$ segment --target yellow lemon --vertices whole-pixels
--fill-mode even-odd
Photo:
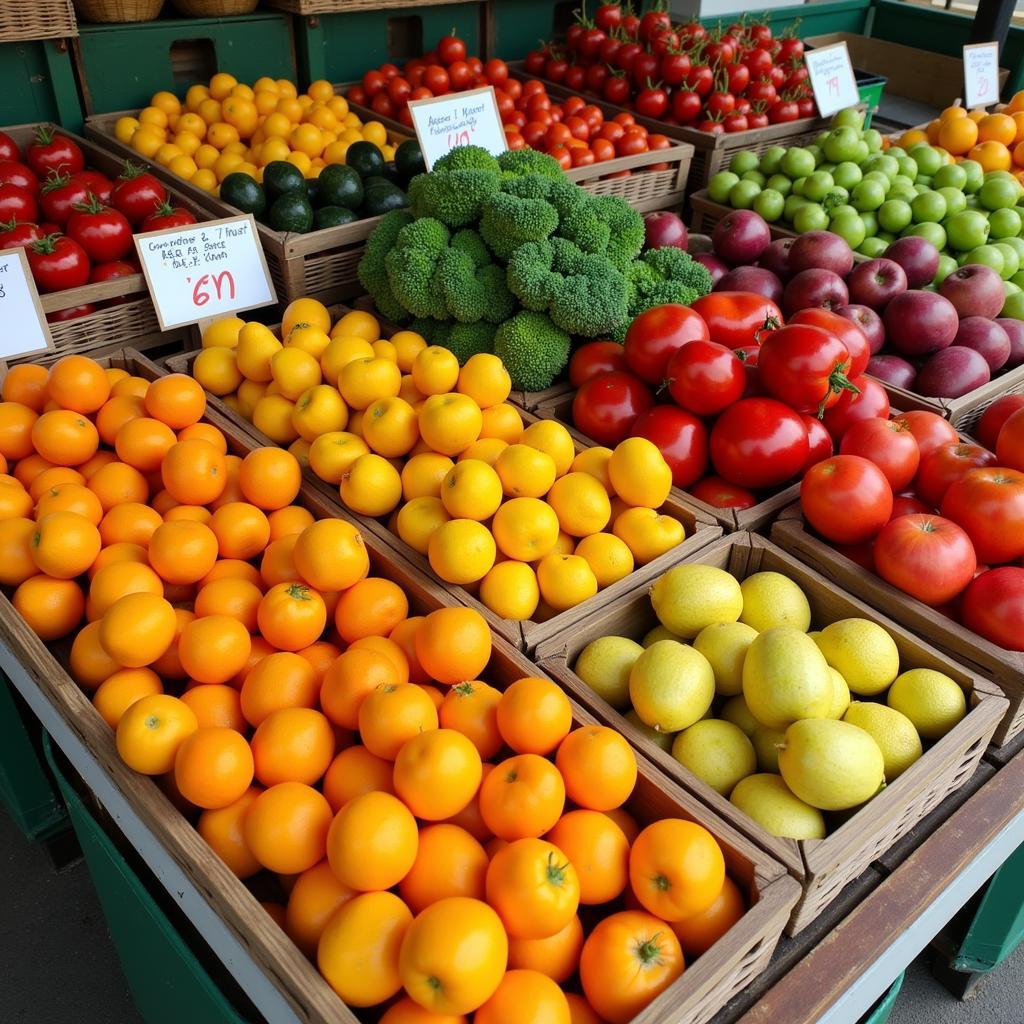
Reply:
[[[309,454],[309,466],[322,481],[337,486],[347,470],[360,456],[369,454],[369,448],[361,438],[350,431],[336,431],[323,434],[312,442]]]
[[[589,474],[571,472],[555,481],[546,498],[556,513],[562,530],[574,537],[586,537],[605,529],[611,517],[611,503],[605,490],[598,480]]]
[[[282,348],[271,357],[271,372],[273,380],[277,383],[281,394],[292,401],[296,401],[303,393],[321,383],[322,375],[319,362],[307,352],[297,348]]]
[[[406,462],[402,470],[403,497],[407,502],[425,496],[440,498],[442,483],[454,464],[450,458],[433,452],[425,452],[413,456]]]
[[[371,344],[362,338],[354,336],[334,336],[324,350],[320,357],[321,367],[325,378],[328,382],[337,385],[342,369],[350,362],[357,358],[370,359],[374,358],[374,352]]]
[[[458,454],[479,438],[482,425],[482,415],[478,405],[467,396],[454,393],[432,395],[426,399],[419,414],[420,433],[425,443],[434,451],[451,456]],[[395,373],[399,373],[397,366],[393,366]]]
[[[292,423],[302,439],[311,443],[324,434],[344,431],[348,420],[348,410],[336,389],[328,385],[321,384],[312,386],[299,395],[292,416]]]
[[[492,354],[479,353],[472,356],[459,371],[456,386],[458,391],[469,396],[483,409],[498,405],[506,401],[511,391],[511,378],[501,359]]]
[[[602,485],[610,497],[615,497],[615,492],[611,482],[609,472],[609,465],[612,454],[612,450],[606,447],[600,446],[584,450],[577,455],[571,466],[572,472],[583,472],[595,477]]]
[[[555,463],[557,476],[563,476],[569,471],[576,454],[571,435],[563,425],[552,420],[542,420],[532,424],[524,431],[520,442],[544,452],[551,456]]]
[[[387,458],[395,458],[406,455],[415,445],[419,438],[416,413],[410,404],[399,397],[393,396],[380,399],[370,404],[364,412],[362,420],[362,436],[372,450]]]
[[[440,499],[436,497],[424,495],[407,502],[397,513],[396,531],[401,539],[421,555],[428,555],[430,539],[434,532],[451,518],[445,509]]]
[[[523,497],[509,500],[502,504],[494,515],[492,528],[495,540],[503,555],[511,559],[526,562],[534,562],[553,552],[560,539],[558,518],[551,506],[537,498]]]
[[[253,411],[253,425],[278,445],[287,445],[298,438],[298,432],[292,422],[294,403],[280,394],[265,394],[257,402]]]
[[[582,539],[577,546],[574,553],[585,559],[596,577],[599,589],[603,589],[630,574],[634,569],[635,561],[632,553],[624,541],[618,537],[607,533],[596,533]]]
[[[544,557],[536,569],[541,595],[546,603],[556,612],[563,611],[576,606],[596,594],[598,589],[597,579],[586,560],[580,556],[552,554]]]
[[[380,455],[370,453],[359,457],[347,468],[340,481],[340,495],[347,507],[360,514],[375,517],[387,515],[396,508],[401,499],[402,491],[401,480],[398,472],[393,465]]]
[[[434,573],[447,583],[465,585],[482,579],[493,567],[496,556],[495,540],[485,526],[475,520],[463,519],[452,519],[438,527],[431,535],[428,547],[428,557]]]
[[[275,354],[281,351],[283,346],[266,325],[256,322],[245,323],[239,331],[237,349],[238,368],[248,380],[268,382],[272,379],[271,361]]]
[[[193,363],[192,374],[205,390],[220,397],[230,394],[236,391],[244,379],[238,368],[234,349],[219,346],[203,349],[198,355]]]
[[[655,509],[660,507],[668,497],[672,484],[672,473],[660,451],[650,440],[640,437],[632,437],[623,441],[615,448],[608,464],[609,477],[616,494],[629,505]]]
[[[214,321],[205,328],[202,337],[202,348],[218,347],[237,348],[239,341],[239,335],[246,323],[238,317],[225,317]]]
[[[478,459],[485,462],[493,467],[501,454],[508,446],[507,442],[498,438],[488,437],[482,437],[458,455],[458,461],[463,461],[467,459]]]
[[[625,542],[630,549],[638,565],[644,565],[675,547],[685,539],[685,529],[680,521],[669,515],[663,515],[646,507],[637,507],[626,510],[616,517],[613,526],[613,534]]]
[[[414,358],[411,373],[416,388],[426,396],[445,394],[454,388],[459,378],[459,362],[450,350],[434,345],[424,349]]]
[[[449,472],[442,482],[440,497],[448,514],[454,518],[482,521],[490,518],[498,510],[503,498],[501,482],[495,470],[484,461],[471,459],[458,462]]]
[[[390,340],[396,351],[399,368],[405,374],[410,373],[415,359],[427,346],[425,339],[415,331],[403,330],[395,333]]]
[[[535,571],[528,565],[521,562],[508,560],[495,565],[480,582],[479,598],[484,605],[496,614],[504,618],[519,621],[529,620],[536,612],[540,597],[540,592]]]
[[[347,404],[353,408],[363,410],[380,398],[397,397],[401,384],[401,374],[396,364],[389,360],[377,357],[353,359],[343,367],[338,382],[338,387]]]
[[[482,419],[481,438],[493,438],[502,440],[507,444],[514,444],[520,441],[524,430],[523,421],[518,409],[506,402],[482,409]]]
[[[548,493],[556,479],[556,468],[554,460],[546,452],[522,443],[508,445],[498,456],[495,467],[506,495],[510,497],[523,497],[542,498]]]
[[[380,325],[376,318],[370,313],[360,310],[354,310],[345,314],[341,319],[336,322],[330,332],[332,337],[343,336],[353,336],[360,337],[371,343],[381,338]]]

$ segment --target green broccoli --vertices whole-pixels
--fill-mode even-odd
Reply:
[[[499,193],[484,203],[479,228],[481,236],[498,259],[506,261],[521,244],[531,241],[540,241],[551,235],[558,225],[558,213],[545,199],[520,198],[506,193]]]
[[[598,218],[609,227],[610,237],[604,253],[621,272],[640,254],[645,238],[645,227],[643,217],[619,196],[594,196],[591,205]]]
[[[552,179],[540,174],[532,173],[521,177],[504,179],[501,188],[502,192],[525,199],[547,199],[551,191],[552,185]]]
[[[451,324],[446,321],[441,321],[430,318],[415,318],[408,324],[408,329],[420,335],[430,345],[440,345],[445,346],[451,330]]]
[[[473,324],[458,323],[453,324],[446,340],[438,343],[452,351],[462,366],[475,354],[493,352],[496,329],[494,324],[481,321]]]
[[[406,210],[394,210],[383,215],[380,222],[369,237],[357,271],[359,281],[373,299],[378,311],[390,321],[402,325],[409,317],[409,313],[396,298],[391,288],[386,271],[386,257],[393,247],[400,231],[414,219]]]
[[[481,147],[472,145],[458,146],[435,162],[432,168],[432,172],[462,170],[483,170],[496,174],[502,171],[498,160]]]
[[[538,312],[522,311],[498,326],[494,339],[494,352],[504,363],[511,377],[513,388],[532,391],[542,390],[550,385],[567,364],[570,350],[570,336],[556,326],[548,316]]]
[[[471,323],[484,319],[497,323],[511,315],[514,306],[502,269],[489,261],[481,266],[465,249],[453,247],[445,250],[438,259],[434,282],[436,288],[443,296],[448,312],[453,319],[463,323]]]
[[[451,228],[473,225],[479,220],[483,203],[499,193],[500,179],[497,174],[487,170],[473,168],[439,171],[418,175],[410,182],[408,193],[413,214],[417,217],[431,217]]]
[[[434,285],[434,276],[440,255],[447,250],[450,236],[446,226],[433,218],[421,217],[401,229],[398,234],[394,246],[385,259],[388,280],[395,298],[408,312],[418,317],[432,317],[439,320],[447,319],[448,313],[443,295]]]
[[[652,306],[670,303],[688,305],[711,290],[711,277],[707,269],[682,250],[674,247],[664,247],[647,251],[627,272],[630,293],[629,314],[631,319]]]
[[[509,150],[499,156],[497,161],[504,178],[514,178],[534,174],[538,174],[553,180],[562,180],[564,176],[562,169],[557,160],[548,155],[532,149],[523,149],[519,150]]]

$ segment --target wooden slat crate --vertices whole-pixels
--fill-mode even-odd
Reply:
[[[0,43],[4,43],[78,36],[78,28],[74,10],[71,0],[36,0],[29,2],[22,0],[10,0],[0,4]]]
[[[800,505],[796,503],[785,510],[774,526],[771,535],[772,540],[839,586],[856,590],[865,600],[977,673],[995,683],[1010,701],[1006,714],[995,730],[992,742],[1002,746],[1024,731],[1024,652],[1010,651],[982,638],[978,634],[900,590],[845,556],[814,534],[802,516]]]
[[[1006,709],[1007,701],[992,683],[938,651],[915,633],[876,610],[867,587],[844,577],[842,588],[806,566],[795,557],[756,534],[731,534],[695,555],[680,561],[722,567],[742,579],[757,571],[779,571],[800,586],[810,602],[814,629],[846,617],[863,617],[882,625],[893,637],[899,649],[901,670],[918,667],[932,668],[950,675],[969,695],[970,710],[965,718],[879,795],[837,827],[824,840],[798,841],[774,837],[647,739],[572,671],[577,656],[590,641],[608,634],[640,638],[657,623],[646,586],[618,597],[560,636],[542,644],[534,654],[541,667],[602,720],[613,725],[667,773],[786,864],[805,890],[786,931],[793,935],[811,923],[849,883],[973,774]]]
[[[460,602],[475,609],[485,617],[494,632],[521,649],[530,651],[548,637],[556,635],[619,593],[646,580],[655,578],[684,551],[698,551],[719,537],[721,530],[716,521],[680,492],[674,492],[659,510],[680,520],[685,527],[686,537],[682,544],[618,581],[582,603],[545,621],[533,620],[522,622],[502,618],[483,605],[469,589],[452,584],[450,590]],[[387,521],[362,516],[345,509],[343,517],[356,522],[361,529],[395,550],[406,560],[427,575],[434,576],[428,560],[410,547],[388,528]],[[208,403],[261,445],[274,445],[273,441],[214,396],[208,395]],[[328,500],[343,508],[335,488],[317,478],[310,468],[303,467],[304,478]],[[194,352],[166,359],[167,372],[190,374],[196,356]],[[521,410],[520,414],[526,426],[544,417]],[[577,452],[594,445],[574,439]]]
[[[236,939],[245,946],[298,1017],[310,1024],[360,1024],[360,1018],[341,1002],[313,966],[262,909],[252,892],[220,861],[152,779],[130,771],[117,756],[113,734],[66,672],[66,641],[56,652],[40,641],[11,606],[6,596],[0,596],[0,642],[17,655],[37,686],[90,751],[172,860],[196,885]],[[642,824],[665,817],[684,817],[706,826],[721,844],[729,871],[750,903],[747,913],[705,954],[687,966],[686,973],[635,1019],[636,1024],[653,1024],[675,1020],[704,1024],[766,967],[800,889],[785,873],[782,866],[700,801],[662,776],[644,756],[638,756],[640,777],[626,808]],[[408,595],[412,614],[423,614],[454,603],[444,590],[368,535],[364,536],[373,572],[399,583]],[[535,665],[499,638],[494,638],[492,658],[482,677],[501,690],[519,678],[538,673]],[[256,445],[215,409],[209,407],[203,420],[224,431],[231,452],[243,456]],[[160,369],[137,353],[128,349],[104,361],[152,381]],[[297,501],[321,519],[334,513],[318,492],[305,484]],[[594,724],[595,718],[573,701],[574,724]]]

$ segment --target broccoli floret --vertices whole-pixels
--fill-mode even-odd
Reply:
[[[452,249],[465,253],[472,261],[475,267],[479,268],[491,263],[491,255],[480,235],[475,230],[466,228],[458,231],[452,236],[450,243]]]
[[[522,199],[503,192],[492,197],[484,204],[479,230],[485,242],[499,259],[507,260],[518,247],[525,242],[542,240],[551,235],[558,225],[558,214],[548,202],[542,199]]]
[[[533,174],[538,174],[551,179],[558,180],[563,180],[563,172],[557,160],[550,156],[533,149],[508,150],[497,158],[503,177],[512,178]]]
[[[474,355],[480,353],[489,353],[493,351],[496,328],[494,324],[481,321],[473,324],[457,323],[452,326],[446,340],[438,343],[452,351],[461,365]]]
[[[500,179],[496,173],[481,169],[456,169],[448,171],[436,171],[415,177],[412,181],[408,192],[412,211],[416,217],[431,217],[452,228],[461,227],[474,224],[480,217],[483,204],[499,192]]]
[[[551,191],[552,185],[552,179],[543,175],[534,173],[519,177],[502,180],[502,192],[525,199],[547,199]]]
[[[395,298],[409,312],[418,317],[432,317],[441,321],[448,316],[443,294],[434,286],[434,277],[439,258],[447,249],[450,235],[446,227],[438,221],[431,218],[422,217],[402,228],[397,237],[394,248],[388,253],[385,262],[389,282]]]
[[[456,147],[434,164],[432,170],[437,171],[469,170],[473,169],[484,170],[497,174],[501,171],[499,161],[481,147],[470,145]]]
[[[430,318],[416,318],[409,323],[408,329],[420,335],[430,345],[440,345],[445,346],[451,330],[451,325],[447,322],[440,321]]]
[[[640,254],[645,238],[645,228],[642,216],[620,197],[614,196],[595,196],[592,201],[592,208],[599,219],[609,227],[610,237],[604,253],[621,272]]]
[[[450,316],[459,322],[470,323],[485,319],[499,322],[511,313],[512,302],[502,269],[489,261],[483,266],[477,265],[470,254],[463,248],[449,247],[439,256],[435,278],[435,287],[441,293]],[[495,316],[496,311],[502,315]]]
[[[711,290],[711,277],[707,269],[682,250],[674,247],[663,247],[645,252],[640,261],[651,273],[632,277],[633,295],[629,310],[631,318],[653,306],[668,303],[688,305]]]
[[[570,348],[570,336],[554,324],[551,319],[542,313],[522,311],[499,326],[494,338],[494,353],[501,358],[511,377],[513,388],[532,391],[541,390],[549,386],[567,364]]]
[[[414,219],[406,210],[394,210],[383,215],[380,222],[368,239],[364,253],[357,270],[359,281],[373,299],[378,310],[386,319],[402,325],[409,317],[408,312],[396,298],[391,288],[386,271],[386,257],[393,247],[400,231]]]

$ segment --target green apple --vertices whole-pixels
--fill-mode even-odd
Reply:
[[[964,191],[969,194],[977,193],[984,181],[985,173],[980,163],[971,159],[962,160],[958,165],[945,165],[948,166],[958,166],[966,173],[967,177],[964,187]]]
[[[860,167],[850,161],[844,161],[836,166],[835,170],[832,173],[835,183],[840,186],[849,190],[862,180],[863,172]]]
[[[846,240],[851,248],[857,248],[864,240],[866,236],[865,225],[859,214],[855,213],[845,213],[832,219],[828,225],[828,229]]]
[[[940,251],[946,247],[947,239],[946,231],[941,224],[933,222],[924,222],[919,224],[912,225],[901,232],[901,237],[912,236],[918,236],[926,238]]]
[[[864,164],[862,168],[865,172],[881,171],[891,181],[900,171],[900,166],[898,161],[894,157],[881,153],[874,153]]]
[[[823,200],[835,184],[832,175],[825,171],[817,170],[806,178],[802,192],[805,197],[816,202]]]
[[[909,176],[902,174],[897,174],[891,181],[890,193],[895,189],[913,190],[915,179]]]
[[[913,185],[900,185],[894,184],[887,194],[887,199],[900,199],[910,204],[919,193]]]
[[[1020,320],[1024,320],[1024,290],[1007,296],[1004,305],[1000,314],[1000,318],[1010,318]]]
[[[792,184],[792,193],[799,196],[803,196],[805,184],[807,180],[807,176],[803,176],[795,179]]]
[[[1013,276],[1010,283],[1016,284],[1018,288],[1024,290],[1024,271],[1020,270]]]
[[[877,181],[882,187],[887,194],[892,186],[892,181],[885,173],[879,170],[873,170],[864,174],[862,181]]]
[[[899,173],[912,181],[915,180],[920,172],[920,168],[912,157],[905,155],[896,157],[899,168]]]
[[[936,287],[951,273],[956,270],[958,265],[956,259],[945,253],[941,253],[939,257],[939,262],[937,270],[932,282]]]
[[[945,186],[935,190],[936,194],[941,195],[946,204],[947,216],[951,215],[960,211],[966,209],[967,199],[966,195],[959,189],[951,186]]]
[[[741,180],[732,187],[729,193],[729,205],[736,209],[751,209],[754,199],[761,191],[761,187],[755,182]]]
[[[978,195],[975,193],[965,192],[967,202],[966,209],[971,210],[983,210]]]
[[[826,161],[819,164],[817,168],[818,171],[827,172],[831,174],[834,172],[836,165],[832,163]]]
[[[865,211],[859,214],[865,229],[865,237],[872,237],[878,233],[879,227],[877,212],[873,211]]]
[[[708,196],[712,201],[723,204],[728,202],[731,189],[740,181],[739,175],[729,171],[720,171],[712,176],[708,182]]]
[[[1000,244],[1005,244],[1010,246],[1016,250],[1021,267],[1024,267],[1024,237],[1000,238]]]
[[[862,139],[868,146],[869,150],[873,153],[880,151],[883,144],[883,138],[880,132],[875,129],[868,129],[863,132]]]
[[[766,175],[773,175],[778,173],[781,166],[782,159],[786,152],[786,148],[781,146],[770,146],[762,155],[758,167],[761,172]]]
[[[820,205],[809,201],[798,209],[793,219],[795,229],[801,234],[812,231],[827,230],[829,226],[829,216]]]
[[[795,193],[786,198],[785,203],[783,216],[786,221],[793,222],[796,214],[803,206],[814,205],[810,201]]]
[[[793,186],[792,180],[780,173],[774,173],[767,179],[765,187],[780,193],[785,197],[791,193]]]
[[[858,214],[858,211],[851,205],[847,203],[840,203],[836,205],[826,207],[828,213],[831,219],[848,213]]]
[[[960,164],[946,164],[938,169],[933,177],[933,183],[935,188],[944,188],[949,187],[958,189],[962,191],[967,182],[967,173]]]
[[[885,230],[899,233],[912,222],[913,217],[911,204],[901,199],[890,199],[886,200],[878,210],[877,214],[879,223]]]
[[[850,107],[837,112],[832,116],[831,124],[833,128],[848,126],[856,129],[859,133],[862,128],[864,120],[864,114],[855,107]]]
[[[881,257],[888,247],[889,242],[879,237],[866,237],[857,248],[858,252],[871,258]]]
[[[985,244],[973,248],[968,254],[967,263],[987,265],[993,269],[1002,276],[1003,269],[1005,264],[1004,257],[1000,249],[995,244]]]
[[[870,152],[866,143],[862,140],[860,140],[857,145],[857,150],[855,158],[855,162],[859,164],[863,163],[870,155]]]
[[[730,162],[728,169],[741,177],[745,172],[758,169],[760,163],[760,159],[757,153],[749,150],[745,150],[735,153]]]
[[[895,241],[897,235],[888,231],[882,231],[880,230],[875,237],[876,237],[882,240],[888,245]]]
[[[876,210],[884,203],[886,196],[886,191],[884,187],[878,180],[866,177],[851,190],[851,203],[859,211]]]
[[[816,165],[814,155],[805,147],[791,147],[786,152],[781,161],[780,165],[782,172],[792,179],[804,177],[814,172]]]
[[[906,156],[906,151],[900,146],[892,145],[886,151],[888,154],[898,159],[902,157]]]
[[[915,183],[914,187],[917,194],[932,190],[932,178],[927,176],[919,176],[918,180]]]
[[[1016,294],[1022,291],[1021,287],[1016,283],[1011,280],[1004,280],[1003,282],[1004,293],[1004,297],[1007,297],[1013,294]]]
[[[813,144],[806,147],[808,152],[810,153],[815,162],[815,167],[816,167],[825,161],[825,155],[821,146]]]
[[[933,176],[944,163],[944,156],[939,150],[925,143],[919,143],[909,149],[908,154],[917,164],[922,175]]]
[[[827,159],[837,164],[844,161],[853,160],[857,152],[857,147],[860,140],[860,133],[858,129],[850,126],[841,126],[835,128],[830,132],[821,147]]]
[[[1004,264],[1001,274],[1004,280],[1010,280],[1020,270],[1020,258],[1017,252],[1013,247],[1002,242],[995,242],[994,245],[1003,254]]]
[[[825,141],[828,137],[830,131],[826,130],[817,134],[813,140],[813,144],[819,147],[823,146]]]
[[[1021,195],[1022,187],[1018,181],[1011,176],[1006,178],[989,173],[979,190],[978,194],[982,207],[992,211],[1014,207]]]
[[[945,199],[939,192],[929,191],[918,195],[911,204],[915,223],[941,223],[947,214],[947,208]]]
[[[1006,239],[1019,239],[1024,221],[1016,208],[1001,208],[991,212],[989,216],[990,232],[990,237],[1001,240]]]
[[[752,208],[767,222],[774,223],[782,217],[785,204],[785,197],[779,192],[770,188],[765,188],[753,200]]]
[[[741,181],[754,181],[760,188],[764,188],[767,180],[765,175],[758,170],[755,169],[744,172],[741,176]]]

